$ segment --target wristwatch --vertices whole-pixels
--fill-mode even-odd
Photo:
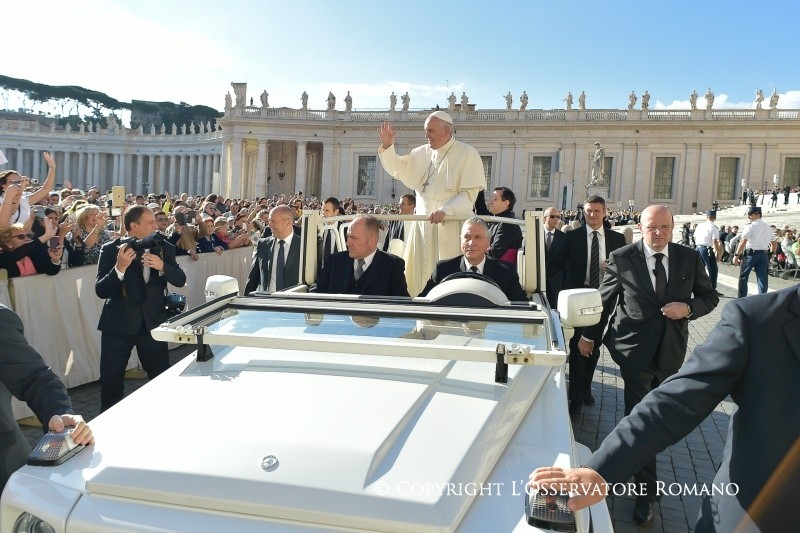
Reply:
[[[691,318],[693,314],[693,309],[691,305],[687,303],[687,306],[689,311],[685,318]]]

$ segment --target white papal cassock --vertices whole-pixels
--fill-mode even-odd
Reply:
[[[456,215],[463,217],[472,215],[477,194],[487,186],[482,161],[477,151],[471,146],[451,138],[449,142],[437,150],[431,149],[428,144],[415,148],[407,155],[397,155],[393,145],[386,149],[379,145],[378,153],[382,164],[387,173],[416,192],[416,214],[429,214],[441,209],[448,217]],[[438,259],[447,259],[460,255],[460,228],[463,221],[451,221],[438,225]],[[420,270],[420,254],[415,253],[407,267],[407,276],[410,290],[416,285],[411,278],[420,278],[424,281],[431,275],[431,270],[427,268]],[[431,228],[429,223],[421,223],[418,235],[422,235],[426,257],[433,253],[431,240],[426,232]],[[407,237],[406,248],[421,249],[420,242],[410,246]],[[415,270],[413,277],[409,275],[411,269]]]

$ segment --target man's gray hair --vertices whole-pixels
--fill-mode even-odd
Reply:
[[[461,230],[462,236],[465,228],[470,225],[478,225],[483,226],[487,233],[489,229],[487,223],[481,218],[477,216],[473,216],[466,220],[463,224]]]
[[[354,217],[352,222],[359,220],[363,220],[368,234],[370,233],[376,236],[379,236],[381,225],[380,220],[373,215],[367,214],[359,214]]]

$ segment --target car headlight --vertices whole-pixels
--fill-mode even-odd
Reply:
[[[20,515],[16,521],[13,528],[13,533],[55,533],[55,529],[50,524],[27,512]]]

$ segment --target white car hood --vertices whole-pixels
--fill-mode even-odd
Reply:
[[[511,367],[509,384],[494,384],[494,364],[317,353],[303,354],[270,350],[268,362],[260,349],[238,348],[205,364],[184,360],[113,408],[114,416],[100,416],[92,423],[97,442],[90,460],[87,449],[78,456],[87,493],[170,505],[339,526],[388,531],[454,531],[474,500],[474,493],[446,489],[486,480],[542,387],[556,386],[553,367]],[[559,425],[551,439],[547,430],[526,445],[542,451],[541,464],[553,463],[554,449],[569,454],[569,435]],[[534,463],[525,461],[518,470],[520,484]],[[268,455],[278,459],[274,470],[261,467]]]

